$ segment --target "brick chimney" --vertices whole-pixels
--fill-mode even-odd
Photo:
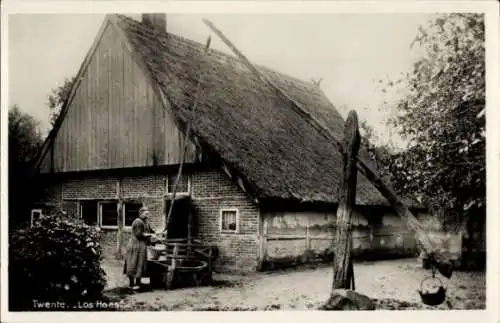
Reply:
[[[166,32],[166,14],[162,13],[143,13],[142,16],[142,22],[149,25],[154,27],[155,28]]]

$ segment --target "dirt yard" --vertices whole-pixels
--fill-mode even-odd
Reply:
[[[167,291],[160,290],[131,293],[126,290],[127,282],[122,273],[122,264],[116,261],[106,261],[103,266],[108,276],[107,295],[123,304],[122,310],[313,310],[318,308],[328,297],[332,280],[332,267],[302,268],[245,275],[214,274],[214,281],[211,287],[185,288]],[[376,300],[378,309],[485,309],[485,274],[477,272],[455,272],[450,280],[442,279],[448,290],[446,302],[436,307],[430,307],[422,304],[417,290],[422,279],[431,273],[419,268],[415,259],[396,260],[355,263],[356,290]]]

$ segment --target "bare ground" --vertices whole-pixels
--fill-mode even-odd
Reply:
[[[127,280],[122,274],[122,263],[115,261],[106,261],[103,265],[108,277],[108,284],[106,294],[125,305],[122,310],[315,310],[328,299],[332,279],[332,267],[302,268],[264,273],[255,273],[247,275],[214,274],[214,282],[212,286],[150,291],[131,294],[126,290]],[[430,275],[429,271],[419,268],[415,259],[396,260],[355,263],[356,291],[375,299],[378,309],[484,309],[486,288],[484,272],[455,272],[450,280],[441,278],[447,289],[447,301],[436,307],[430,307],[422,304],[417,290],[422,279]]]

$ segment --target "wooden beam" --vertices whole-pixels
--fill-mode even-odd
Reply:
[[[188,232],[187,241],[189,245],[190,243],[191,245],[193,236],[192,232],[193,222],[192,224],[193,217],[192,210],[190,206],[188,213],[188,224],[187,222],[188,229],[187,227]]]
[[[388,201],[397,213],[406,223],[409,229],[413,231],[419,247],[429,254],[432,262],[443,276],[450,278],[452,273],[452,264],[449,258],[439,253],[426,233],[423,227],[408,208],[389,186],[384,183],[381,177],[377,174],[362,160],[358,158],[356,164],[358,169],[379,191]],[[204,23],[223,41],[252,73],[265,84],[275,91],[277,95],[287,102],[294,111],[304,118],[320,133],[331,142],[334,148],[342,152],[343,148],[342,144],[337,140],[333,132],[320,121],[304,109],[298,102],[294,100],[259,71],[246,57],[243,53],[239,51],[223,33],[210,21],[203,19]]]
[[[335,237],[332,235],[308,235],[310,236],[304,235],[279,235],[274,234],[276,235],[265,235],[264,238],[269,241],[290,240],[304,240],[308,239],[312,241],[313,240],[331,240]],[[362,235],[364,236],[359,236],[351,237],[356,240],[367,239],[371,238],[370,237],[369,235]],[[393,237],[396,235],[394,234],[375,234],[374,237]]]
[[[279,241],[286,240],[306,240],[308,236],[304,235],[265,235],[265,239],[268,241]],[[332,237],[327,238],[330,240],[331,238]]]
[[[189,141],[191,129],[193,123],[195,118],[196,109],[199,102],[200,97],[202,89],[201,85],[203,77],[202,71],[200,66],[200,68],[197,85],[195,95],[194,101],[191,108],[191,119],[188,123],[186,127],[184,138],[185,138],[184,146],[182,150],[182,155],[180,164],[178,169],[173,191],[171,203],[167,214],[166,221],[166,225],[165,234],[168,239],[168,232],[170,220],[175,202],[175,198],[177,191],[178,184],[180,180],[182,173],[183,166],[185,161],[185,156],[187,152]],[[205,56],[208,52],[211,40],[209,35],[204,50],[204,54]]]
[[[230,170],[229,171],[229,167],[223,162],[221,163],[222,165],[221,167],[222,169],[231,180],[233,177],[233,176]]]
[[[306,250],[312,249],[311,248],[310,230],[310,218],[308,217],[306,217],[306,222],[307,220],[306,226],[306,230],[305,237],[306,235],[305,246]]]
[[[263,237],[262,242],[262,255],[261,259],[263,264],[266,261],[268,252],[268,241],[267,237],[268,231],[268,220],[269,218],[264,215],[262,217],[263,224],[262,222],[262,233]]]
[[[257,271],[261,271],[263,267],[265,248],[265,242],[266,238],[264,234],[264,224],[265,220],[264,215],[263,213],[259,211],[258,220],[259,220],[258,231],[259,236],[257,237],[259,238],[258,243],[259,243],[258,248],[258,266]]]
[[[237,177],[237,180],[236,181],[241,190],[245,193],[248,193],[248,191],[245,185],[245,183],[241,177]]]
[[[119,177],[116,182],[116,199],[118,200],[117,205],[117,219],[118,225],[117,238],[116,255],[118,259],[121,259],[121,248],[123,237],[124,214],[123,209],[123,202],[121,198],[121,189],[120,185],[121,180]]]
[[[350,289],[353,276],[353,268],[351,255],[352,243],[352,232],[351,221],[353,210],[355,206],[357,175],[356,158],[358,154],[360,145],[360,138],[357,115],[355,111],[350,111],[345,125],[344,136],[344,147],[343,159],[344,163],[343,176],[339,197],[339,205],[337,212],[336,232],[334,246],[334,268],[332,290],[339,289]]]

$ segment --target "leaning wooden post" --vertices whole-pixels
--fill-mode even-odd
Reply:
[[[124,218],[123,205],[123,201],[121,197],[120,179],[118,179],[116,183],[116,188],[117,210],[117,221],[118,226],[117,237],[116,256],[119,260],[123,257],[121,248],[123,241],[123,232]]]
[[[332,290],[339,289],[350,289],[353,278],[353,266],[351,257],[352,239],[351,219],[353,210],[355,205],[357,176],[357,169],[356,160],[360,145],[360,138],[357,115],[355,111],[350,111],[346,121],[344,133],[343,172],[343,180],[340,188],[339,201],[337,212],[336,231],[334,249],[334,268]]]
[[[400,217],[405,220],[408,228],[415,233],[417,245],[423,250],[430,255],[430,260],[442,275],[448,278],[452,277],[453,265],[448,256],[442,253],[436,248],[421,224],[399,197],[389,186],[385,184],[381,177],[368,166],[362,159],[357,159],[357,165],[358,169],[378,190],[387,200]],[[341,143],[335,140],[335,134],[318,119],[305,110],[300,103],[297,102],[258,70],[229,40],[215,25],[204,18],[204,23],[219,36],[219,37],[246,66],[253,74],[265,84],[275,90],[276,94],[280,96],[284,102],[291,103],[288,107],[292,108],[298,114],[303,117],[318,131],[328,138],[336,149],[343,151]]]
[[[334,243],[333,280],[330,296],[326,303],[319,308],[321,310],[375,310],[375,305],[371,299],[366,296],[353,291],[355,287],[353,264],[351,255],[352,243],[351,217],[355,206],[356,196],[357,172],[357,157],[360,146],[360,138],[357,115],[355,111],[350,111],[345,124],[343,147],[342,151],[343,159],[343,178],[339,193],[339,203],[337,211],[336,232]]]

